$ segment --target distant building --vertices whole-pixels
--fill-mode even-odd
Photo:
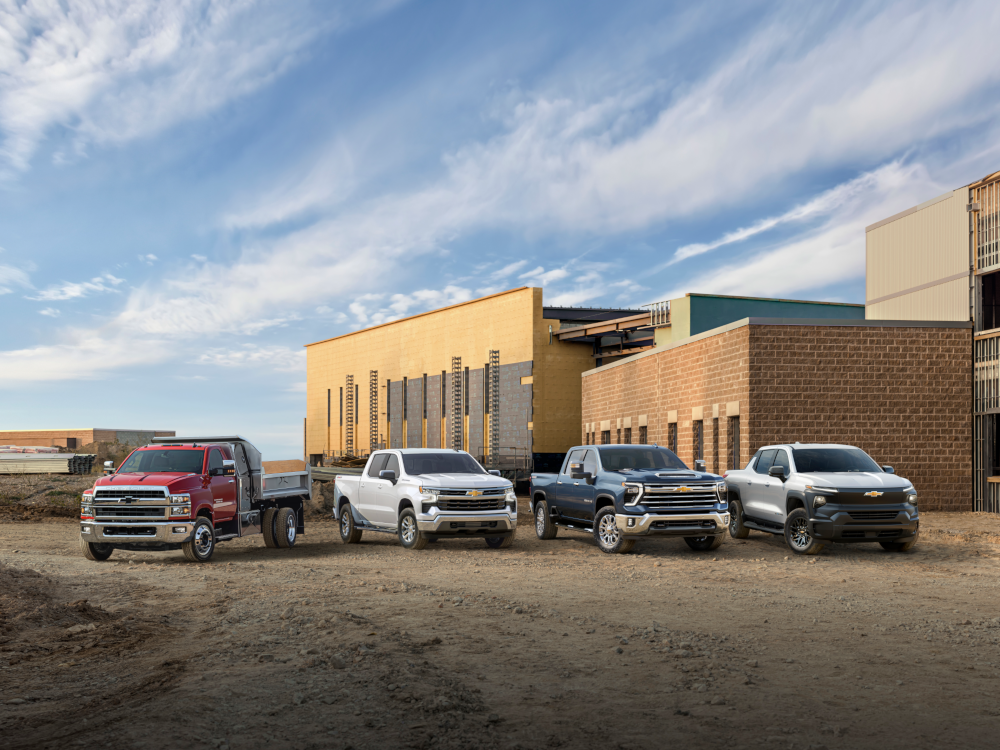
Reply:
[[[129,430],[94,428],[79,429],[8,430],[0,430],[0,445],[37,446],[55,446],[74,450],[95,442],[117,443],[131,445],[145,445],[154,437],[169,437],[177,435],[175,431]]]
[[[648,328],[648,311],[544,306],[542,289],[522,287],[307,345],[307,415],[305,427],[306,454],[314,465],[335,454],[364,455],[377,446],[461,448],[489,462],[490,457],[542,467],[550,460],[561,460],[563,453],[578,440],[581,408],[580,374],[605,357],[627,356],[631,349],[652,343],[652,329],[628,342],[630,348],[603,354],[593,336],[564,341],[559,335],[567,329],[635,317]]]

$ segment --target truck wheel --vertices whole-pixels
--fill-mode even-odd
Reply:
[[[502,537],[487,537],[485,541],[488,547],[492,549],[506,549],[511,547],[515,539],[516,529],[512,529],[509,535]]]
[[[419,529],[414,511],[410,508],[406,508],[401,513],[399,517],[398,535],[400,543],[405,549],[418,550],[425,548],[428,543],[428,539]]]
[[[535,506],[535,528],[538,539],[543,540],[550,540],[556,537],[558,529],[552,520],[549,514],[549,510],[545,501],[538,501]]]
[[[625,539],[624,535],[618,530],[615,520],[614,507],[606,506],[597,512],[594,523],[594,536],[598,546],[601,551],[609,554],[630,552],[635,543],[635,539]]]
[[[356,544],[361,540],[363,531],[356,526],[349,504],[345,504],[340,512],[340,522],[339,526],[341,539],[344,544]]]
[[[784,535],[788,547],[797,554],[814,555],[822,551],[825,545],[816,541],[814,537],[809,533],[808,514],[803,508],[797,508],[790,513],[785,522]]]
[[[275,517],[274,527],[274,536],[278,547],[283,548],[290,548],[294,546],[296,540],[297,522],[295,511],[291,508],[285,507],[278,510]]]
[[[879,542],[880,546],[887,551],[894,552],[906,552],[912,549],[915,545],[918,539],[919,534],[919,530],[917,530],[912,538],[902,542],[895,542],[885,541]]]
[[[182,549],[186,559],[193,562],[208,562],[214,553],[215,543],[214,528],[209,520],[203,517],[199,517],[194,524],[194,529],[190,540],[182,544]]]
[[[275,517],[277,513],[277,509],[273,508],[269,508],[264,511],[262,518],[262,533],[264,538],[265,546],[269,548],[275,548],[279,547],[275,533]]]
[[[684,537],[684,540],[692,550],[702,552],[715,550],[723,544],[724,534],[716,534],[718,535],[699,537]]]
[[[91,543],[81,538],[81,550],[86,559],[93,561],[104,561],[110,558],[114,550],[113,546],[109,544],[103,544]]]
[[[749,535],[749,529],[743,524],[743,516],[742,505],[739,500],[733,500],[730,504],[730,515],[729,532],[731,537],[737,539],[746,539]]]

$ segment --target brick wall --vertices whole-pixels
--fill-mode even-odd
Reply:
[[[599,443],[600,421],[611,420],[612,442],[617,436],[617,418],[632,417],[633,442],[638,442],[637,416],[648,415],[648,441],[666,445],[669,413],[676,412],[679,457],[690,465],[693,459],[693,410],[703,410],[705,459],[712,470],[716,407],[720,463],[730,466],[727,404],[738,401],[740,412],[740,466],[744,465],[760,446],[779,442],[834,442],[856,445],[914,482],[920,492],[922,507],[928,510],[972,510],[971,335],[969,329],[817,326],[751,326],[737,328],[591,372],[583,377],[583,423],[596,422]]]
[[[754,326],[750,327],[750,419],[745,429],[753,451],[761,445],[779,442],[838,442],[859,446],[881,464],[888,464],[917,487],[923,510],[972,510],[971,331],[967,329],[917,328]]]

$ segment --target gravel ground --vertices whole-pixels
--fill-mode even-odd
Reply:
[[[106,563],[88,562],[79,555],[77,525],[71,520],[22,514],[19,508],[0,527],[0,731],[6,748],[386,748],[659,748],[676,742],[685,747],[850,748],[995,747],[1000,721],[996,684],[1000,671],[1000,619],[997,604],[1000,517],[981,514],[924,514],[921,541],[911,554],[891,554],[876,546],[832,546],[816,558],[793,557],[779,539],[757,533],[707,554],[691,552],[681,540],[641,540],[632,555],[605,556],[586,534],[561,530],[556,541],[539,542],[527,517],[511,550],[488,550],[481,541],[439,542],[420,552],[406,552],[389,535],[367,534],[361,546],[343,546],[331,521],[314,518],[293,550],[266,550],[258,537],[226,543],[207,566],[186,563],[180,553],[117,553]]]

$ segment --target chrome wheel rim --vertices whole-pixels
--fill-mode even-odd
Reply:
[[[286,532],[287,539],[289,544],[294,543],[296,535],[296,524],[294,514],[288,516]]]
[[[538,507],[536,510],[536,534],[540,537],[545,533],[545,507]]]
[[[412,517],[408,515],[402,519],[400,530],[401,537],[404,544],[410,544],[414,541],[416,534],[416,526]]]
[[[797,549],[804,549],[808,548],[811,542],[811,537],[808,531],[808,525],[805,519],[799,518],[794,520],[790,526],[789,533],[789,539],[793,547]]]
[[[206,525],[202,525],[195,531],[194,538],[194,544],[195,550],[199,556],[204,557],[211,551],[213,542],[211,529]]]
[[[598,531],[601,544],[607,547],[613,547],[619,541],[619,533],[614,516],[610,514],[607,514],[600,519]]]
[[[341,521],[341,532],[342,536],[346,538],[350,533],[350,527],[349,508],[345,508],[342,512]]]

